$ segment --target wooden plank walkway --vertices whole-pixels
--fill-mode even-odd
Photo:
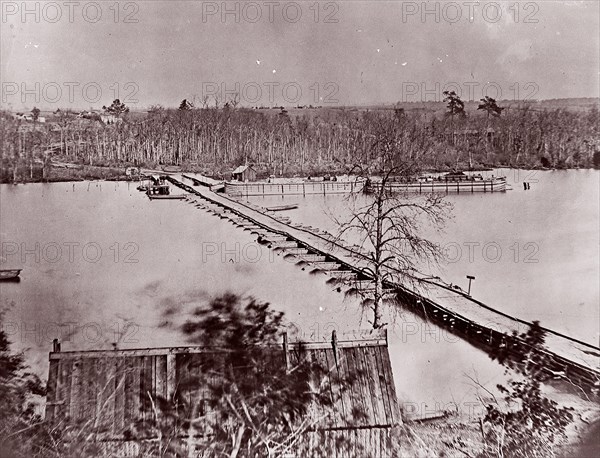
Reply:
[[[204,186],[208,188],[213,191],[218,191],[224,188],[224,182],[222,181],[214,180],[214,179],[197,174],[183,174],[183,178],[190,180],[194,183],[195,186]]]
[[[494,309],[471,297],[461,290],[453,289],[439,280],[424,277],[416,279],[409,284],[403,284],[386,282],[385,288],[393,288],[413,306],[418,307],[417,313],[422,309],[428,317],[443,316],[436,321],[442,324],[446,324],[452,329],[456,328],[459,334],[468,334],[477,338],[485,345],[501,347],[506,345],[514,330],[520,335],[529,329],[530,323]],[[355,272],[364,279],[369,279],[364,270],[372,265],[369,259],[355,247],[347,247],[337,242],[332,235],[314,228],[286,222],[275,215],[266,214],[260,207],[239,201],[222,194],[217,194],[205,188],[194,188],[173,177],[168,177],[173,184],[201,198],[210,203],[209,207],[221,207],[231,212],[232,218],[244,218],[253,226],[258,226],[264,229],[259,231],[262,237],[268,239],[268,234],[272,235],[274,240],[283,240],[296,242],[296,248],[280,248],[286,250],[306,250],[310,254],[324,256],[333,263],[339,264],[339,270]],[[553,364],[547,369],[554,373],[558,371],[590,388],[597,390],[600,386],[600,348],[578,340],[552,330],[544,328],[546,332],[545,346]],[[519,341],[512,340],[511,345],[518,345]]]

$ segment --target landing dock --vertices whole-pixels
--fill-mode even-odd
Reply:
[[[206,187],[212,191],[217,192],[224,189],[225,185],[223,181],[214,180],[214,179],[197,174],[193,175],[187,174],[182,174],[183,178],[187,179],[193,182],[195,186],[202,186]]]
[[[361,252],[360,247],[347,247],[330,235],[309,226],[294,224],[274,214],[266,213],[256,206],[236,200],[223,194],[217,194],[204,187],[194,188],[170,175],[167,180],[199,198],[197,205],[229,219],[236,224],[257,234],[261,240],[269,246],[299,257],[310,255],[319,261],[314,261],[309,257],[305,261],[316,268],[327,271],[332,277],[352,285],[360,284],[368,289],[372,281],[365,270],[372,265],[366,253]],[[497,310],[473,298],[463,291],[452,288],[440,280],[423,277],[414,279],[410,284],[384,282],[385,290],[394,293],[406,307],[454,333],[490,353],[500,349],[518,354],[519,347],[525,345],[521,338],[513,336],[513,331],[520,335],[529,329],[530,323]],[[564,378],[596,393],[600,387],[600,348],[549,329],[542,328],[546,331],[545,342],[548,374],[556,378]]]

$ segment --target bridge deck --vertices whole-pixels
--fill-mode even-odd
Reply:
[[[172,183],[215,204],[226,208],[256,225],[260,226],[272,233],[278,234],[297,242],[301,248],[306,247],[313,253],[323,255],[341,264],[341,269],[362,272],[372,264],[364,254],[338,243],[332,235],[327,233],[315,234],[315,229],[281,221],[276,216],[262,213],[257,206],[239,201],[222,194],[217,194],[205,188],[193,188],[170,176]],[[404,284],[395,283],[393,286],[438,308],[441,313],[446,313],[455,320],[474,325],[481,330],[493,331],[510,336],[515,330],[520,334],[526,332],[529,327],[529,323],[494,309],[474,299],[462,291],[453,289],[439,281],[424,278],[420,278]],[[547,329],[545,344],[549,353],[565,363],[571,363],[588,373],[597,385],[600,378],[600,348]]]

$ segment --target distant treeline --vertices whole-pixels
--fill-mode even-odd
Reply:
[[[465,117],[458,116],[414,114],[403,110],[329,110],[289,113],[282,109],[279,113],[227,107],[219,108],[174,110],[158,108],[143,114],[126,113],[119,116],[121,121],[107,125],[95,117],[83,117],[67,112],[57,112],[44,123],[15,119],[8,113],[1,113],[1,160],[3,172],[17,180],[32,177],[35,166],[45,170],[52,159],[89,165],[123,166],[130,165],[154,167],[174,165],[215,175],[226,174],[231,168],[244,163],[252,163],[261,174],[303,174],[347,171],[353,164],[375,162],[383,149],[393,150],[395,155],[417,160],[423,169],[437,170],[500,166],[565,168],[600,166],[599,112],[596,106],[588,111],[511,109],[493,117],[480,112],[471,112]]]

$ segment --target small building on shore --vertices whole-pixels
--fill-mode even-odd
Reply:
[[[256,170],[248,165],[242,165],[235,169],[232,173],[232,180],[235,181],[245,182],[250,181],[256,181]]]

